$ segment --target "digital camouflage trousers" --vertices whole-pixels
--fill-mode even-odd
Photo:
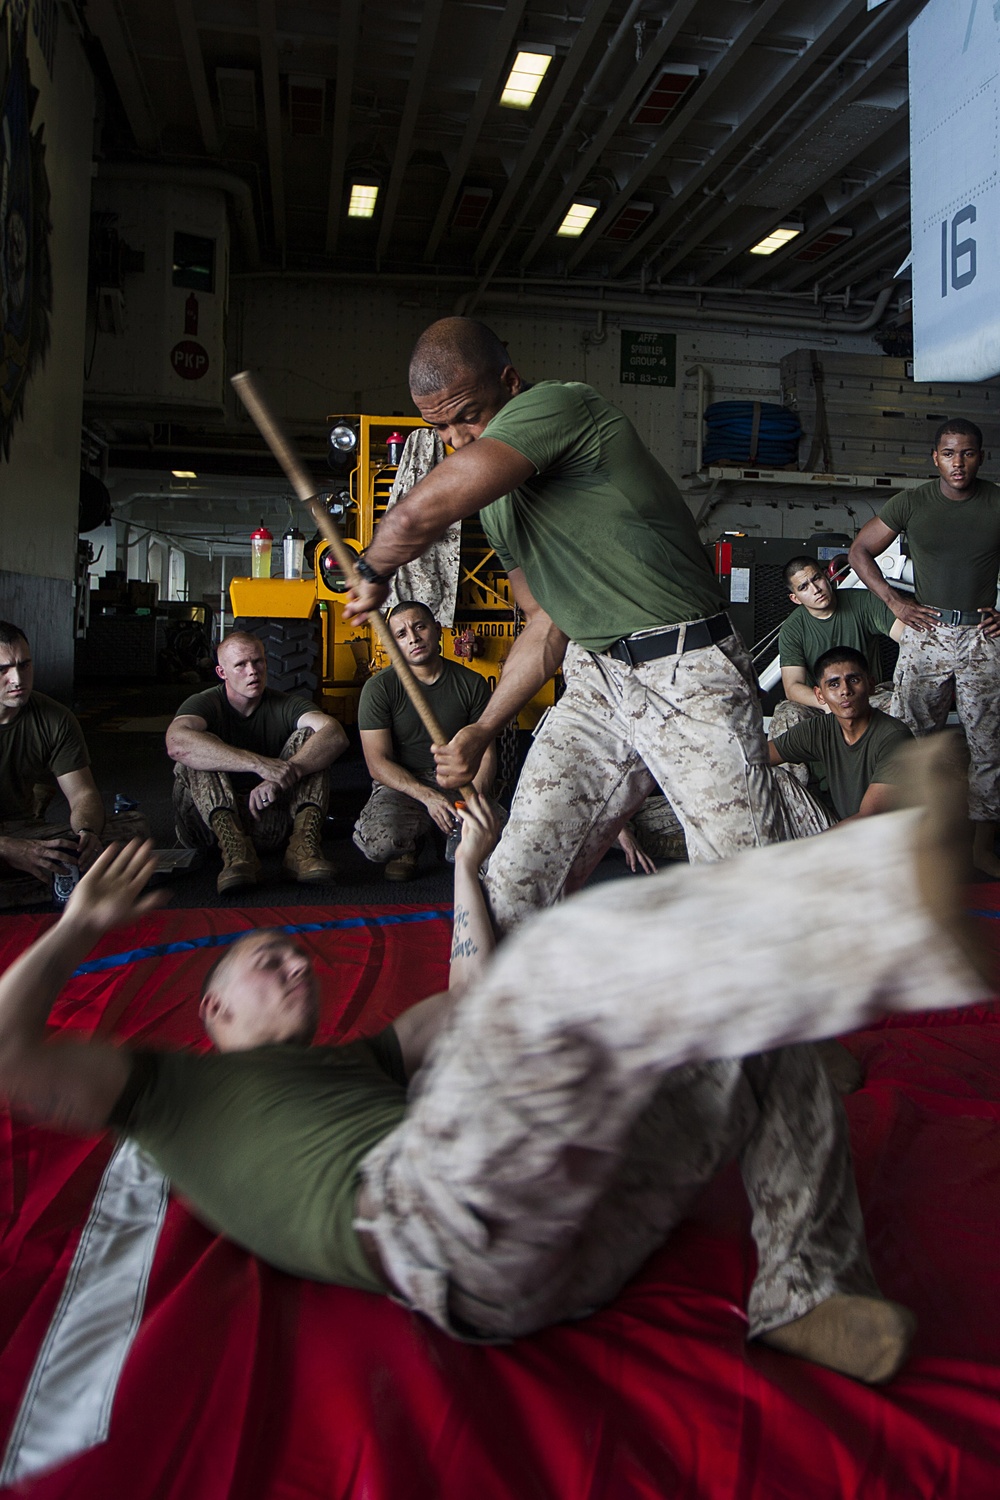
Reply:
[[[895,676],[891,714],[905,722],[916,736],[925,735],[944,726],[953,696],[970,754],[969,787],[969,816],[974,822],[1000,822],[1000,639],[989,640],[978,626],[935,626],[925,631],[904,631]]]
[[[684,831],[689,858],[694,862],[713,861],[786,836],[787,827],[768,759],[753,671],[743,644],[735,634],[719,644],[629,667],[602,653],[590,653],[571,643],[563,666],[567,690],[545,719],[524,763],[505,832],[490,861],[485,888],[495,926],[504,933],[535,911],[582,886],[629,818],[657,788],[667,797]]]
[[[790,1044],[841,1034],[884,1012],[973,1003],[988,993],[949,936],[928,914],[918,892],[912,854],[916,812],[899,812],[850,824],[820,840],[778,844],[711,865],[678,867],[643,880],[605,883],[536,917],[503,942],[484,977],[462,996],[411,1090],[406,1119],[366,1157],[364,1219],[395,1286],[412,1305],[458,1336],[512,1337],[587,1311],[613,1296],[688,1209],[695,1194],[728,1156],[738,1153],[751,1204],[760,1266],[748,1304],[751,1336],[801,1315],[833,1292],[872,1290],[842,1111],[811,1048]],[[816,962],[816,931],[837,963]]]
[[[302,778],[288,794],[283,794],[256,817],[249,812],[247,794],[236,792],[227,772],[196,770],[177,764],[174,771],[173,804],[176,834],[181,843],[189,847],[212,847],[216,841],[210,822],[213,813],[222,810],[232,812],[258,849],[267,852],[282,848],[287,841],[296,814],[305,807],[315,806],[325,815],[329,798],[329,774],[325,771],[313,773]],[[299,729],[292,734],[281,749],[279,758],[288,761],[313,733],[311,729]]]

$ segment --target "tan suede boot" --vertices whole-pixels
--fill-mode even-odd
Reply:
[[[212,813],[209,823],[217,840],[223,861],[223,868],[217,879],[217,890],[220,895],[234,889],[256,885],[260,871],[260,864],[252,842],[239,825],[233,813],[224,809]]]
[[[336,875],[335,866],[322,855],[321,846],[323,816],[319,808],[310,806],[299,811],[295,816],[292,833],[283,860],[283,867],[292,874],[299,883],[313,884],[333,880]]]
[[[881,1297],[837,1293],[833,1295],[802,1316],[761,1335],[759,1341],[782,1352],[809,1360],[869,1384],[883,1384],[898,1372],[906,1357],[916,1328],[916,1319],[908,1309]]]

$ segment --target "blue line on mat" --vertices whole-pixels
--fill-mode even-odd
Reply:
[[[106,956],[83,964],[73,972],[76,977],[118,968],[141,960],[201,949],[232,944],[247,935],[247,931],[237,931],[148,946]],[[407,913],[387,914],[370,917],[365,916],[278,926],[277,930],[293,934],[368,927],[384,927],[393,925],[424,922],[451,917],[452,910],[449,906]]]
[[[244,931],[237,931],[133,949],[123,953],[110,955],[81,965],[74,972],[73,978],[125,966],[136,961],[205,948],[229,945],[248,934]],[[451,918],[452,907],[442,907],[407,913],[389,914],[373,917],[358,917],[280,926],[277,930],[294,934],[347,929],[370,926],[379,927]],[[968,914],[972,916],[1000,920],[1000,910],[970,909]]]

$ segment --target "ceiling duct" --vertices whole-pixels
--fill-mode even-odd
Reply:
[[[653,203],[646,201],[638,201],[632,200],[605,233],[605,238],[620,242],[628,242],[646,224],[653,211]]]
[[[853,236],[853,229],[846,227],[835,227],[828,230],[810,243],[795,252],[793,258],[801,262],[813,262],[819,260]]]
[[[251,69],[221,68],[215,69],[215,76],[221,120],[224,128],[252,132],[257,131],[257,92],[256,75]]]
[[[630,123],[637,125],[661,125],[696,81],[700,71],[695,65],[672,63],[660,72],[640,101],[630,118]]]
[[[288,111],[289,125],[293,136],[321,136],[324,128],[325,80],[316,76],[289,75],[287,82]]]
[[[862,149],[868,140],[880,133],[895,110],[889,105],[864,101],[851,103],[829,116],[812,132],[804,137],[800,144],[783,162],[780,168],[769,175],[765,167],[761,180],[742,201],[748,206],[782,210],[814,188],[847,157]]]
[[[452,228],[462,230],[478,230],[482,224],[493,197],[493,189],[484,187],[465,186],[460,193],[452,221]]]

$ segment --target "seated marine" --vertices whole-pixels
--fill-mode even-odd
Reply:
[[[0,621],[0,908],[47,902],[51,895],[53,877],[72,867],[87,870],[109,840],[148,836],[148,827],[139,813],[131,812],[106,817],[103,801],[90,767],[90,756],[78,721],[67,707],[34,689],[34,669],[29,642],[18,625]],[[68,815],[64,823],[48,823],[42,814],[58,788],[68,803]]]
[[[809,766],[814,784],[812,800],[818,803],[817,816],[826,818],[825,826],[888,811],[896,804],[894,783],[899,779],[898,751],[914,737],[905,724],[871,705],[870,696],[874,685],[864,655],[850,648],[836,646],[819,657],[814,666],[816,684],[812,690],[818,707],[824,712],[808,717],[768,742],[771,766],[798,765]]]
[[[834,646],[853,648],[865,657],[873,678],[877,669],[880,636],[899,642],[904,628],[884,603],[865,589],[840,589],[816,559],[803,555],[790,559],[783,572],[793,610],[780,627],[778,638],[782,687],[786,697],[776,707],[770,731],[773,737],[805,718],[828,710],[814,701],[815,671],[817,660]],[[887,708],[892,692],[891,683],[877,689],[878,706]]]
[[[359,816],[352,838],[367,860],[383,865],[386,879],[396,881],[410,880],[416,873],[420,844],[435,828],[447,838],[458,827],[454,804],[460,793],[443,791],[437,784],[435,763],[428,733],[392,665],[368,680],[362,689],[357,715],[363,752],[372,781],[372,793]],[[490,690],[484,676],[440,655],[441,628],[427,605],[415,600],[401,600],[390,612],[389,627],[447,738],[477,720],[489,702]],[[490,745],[472,782],[476,789],[488,794],[495,774],[496,754]]]
[[[348,745],[342,726],[305,697],[268,689],[266,655],[262,641],[247,632],[232,632],[218,646],[216,672],[222,684],[190,696],[180,705],[166,733],[166,750],[175,763],[173,798],[176,833],[181,843],[191,848],[218,846],[224,864],[216,882],[219,893],[257,884],[261,866],[256,852],[285,848],[283,866],[299,883],[322,883],[335,877],[334,867],[322,854],[321,841],[329,797],[329,768]]]

